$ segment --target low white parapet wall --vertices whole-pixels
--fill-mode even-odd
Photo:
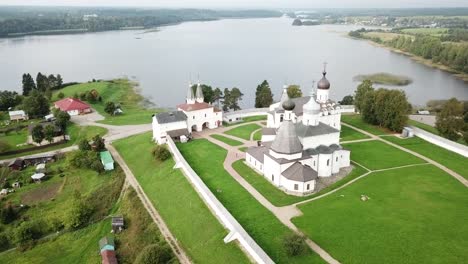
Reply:
[[[464,157],[468,157],[468,146],[463,145],[447,139],[426,131],[413,126],[409,126],[412,130],[413,128],[414,135],[419,137],[431,143],[464,156]]]
[[[340,106],[341,108],[341,113],[354,113],[355,111],[355,106],[353,105],[342,105]]]
[[[172,139],[169,137],[167,141],[168,146],[173,155],[176,162],[176,166],[182,170],[205,202],[220,221],[230,232],[224,240],[225,244],[233,240],[237,239],[238,241],[255,262],[260,263],[274,263],[271,259],[255,241],[250,236],[237,221],[227,210],[204,183],[194,170],[190,166],[180,152]]]
[[[230,123],[232,122],[241,121],[242,118],[246,117],[262,115],[266,115],[269,110],[269,108],[254,108],[250,109],[245,109],[237,111],[231,112],[224,112],[223,115],[223,121]]]

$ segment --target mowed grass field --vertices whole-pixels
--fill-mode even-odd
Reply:
[[[284,225],[269,211],[264,207],[227,173],[223,166],[227,151],[204,139],[200,139],[184,144],[178,144],[179,149],[188,162],[214,194],[250,235],[276,263],[325,263],[322,259],[310,250],[301,256],[289,257],[283,245],[283,238],[293,232]]]
[[[223,239],[228,233],[203,202],[195,190],[179,169],[173,169],[175,163],[173,159],[158,163],[151,154],[154,144],[151,140],[151,132],[119,140],[113,143],[132,171],[153,204],[165,221],[171,231],[188,254],[195,263],[250,263],[240,248],[234,243],[224,244]],[[211,160],[204,160],[204,164],[212,164]]]
[[[420,138],[416,137],[406,139],[402,139],[397,137],[388,136],[382,138],[386,140],[406,148],[423,155],[437,162],[454,171],[464,177],[468,179],[468,159],[456,153],[443,148],[428,142]]]
[[[391,133],[387,130],[383,128],[377,127],[366,123],[362,120],[360,115],[342,115],[341,120],[341,121],[345,123],[353,126],[375,135],[382,135],[389,134]]]
[[[340,140],[341,142],[346,141],[358,140],[363,139],[369,138],[370,137],[357,131],[349,127],[342,125],[341,127]]]
[[[238,146],[243,145],[243,143],[239,141],[217,134],[212,134],[214,135],[209,135],[214,138],[231,146]]]
[[[261,126],[257,124],[249,124],[245,125],[239,126],[224,132],[226,134],[240,138],[246,140],[250,140],[250,137],[253,132],[261,128]]]
[[[292,219],[293,223],[334,257],[343,263],[416,263],[465,263],[468,258],[468,224],[468,192],[466,188],[446,173],[431,165],[423,165],[373,173],[328,197],[298,206],[305,215]],[[371,197],[369,201],[361,201],[361,194]]]
[[[143,96],[136,92],[134,88],[136,84],[132,83],[128,80],[124,79],[118,79],[116,80],[85,83],[69,86],[55,92],[52,100],[56,101],[60,99],[56,97],[60,92],[64,93],[65,97],[70,97],[87,91],[96,90],[102,98],[102,102],[97,102],[90,105],[106,118],[104,120],[98,122],[113,125],[123,125],[144,124],[151,123],[151,115],[160,110],[156,109],[149,109],[143,106],[144,100]],[[113,102],[122,106],[123,114],[113,116],[106,113],[104,110],[106,102]]]
[[[388,168],[404,166],[408,165],[425,163],[425,161],[415,156],[380,141],[366,141],[355,143],[343,144],[344,148],[351,151],[351,160],[354,161],[371,170],[387,169]]]

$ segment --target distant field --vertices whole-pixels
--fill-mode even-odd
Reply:
[[[425,35],[440,36],[446,33],[447,33],[448,29],[446,28],[410,28],[408,29],[403,29],[402,32],[410,34],[420,34]]]
[[[426,263],[465,263],[468,258],[468,226],[466,222],[468,218],[468,193],[465,187],[444,172],[431,165],[422,166],[406,168],[374,173],[331,195],[330,196],[298,206],[305,215],[292,219],[293,223],[309,237],[342,263],[356,264],[369,263],[413,264]],[[371,199],[365,202],[360,200],[361,195],[366,195]]]
[[[386,32],[366,32],[362,34],[366,37],[373,38],[379,38],[383,41],[388,41],[392,40],[397,37],[402,35],[402,34]]]
[[[144,98],[134,90],[134,84],[125,79],[120,79],[116,80],[85,83],[66,87],[65,88],[55,92],[53,98],[54,101],[59,100],[57,96],[60,92],[64,93],[65,97],[70,97],[87,91],[96,90],[102,98],[102,102],[97,102],[90,105],[107,119],[98,122],[113,125],[123,125],[144,124],[151,123],[151,115],[161,110],[155,109],[149,109],[144,105]],[[106,102],[113,102],[122,106],[123,114],[112,116],[104,112]]]

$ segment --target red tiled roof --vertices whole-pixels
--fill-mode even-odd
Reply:
[[[105,250],[101,252],[102,260],[102,264],[118,264],[115,253],[115,251],[111,250]]]
[[[55,102],[55,107],[60,108],[60,110],[64,111],[81,110],[89,109],[90,107],[89,105],[77,99],[73,98],[66,98],[59,101]]]
[[[178,105],[177,108],[187,112],[192,111],[200,110],[204,109],[213,108],[213,106],[209,104],[204,102],[202,103],[195,102],[194,104],[186,104],[188,103]]]

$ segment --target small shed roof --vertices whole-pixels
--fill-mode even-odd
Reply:
[[[113,163],[114,161],[109,151],[103,151],[101,152],[100,153],[100,158],[103,164]]]
[[[26,115],[24,110],[17,110],[15,111],[9,111],[9,115],[10,117],[16,115],[22,115],[22,116]]]
[[[40,163],[42,164],[38,164],[36,167],[36,170],[41,170],[45,169],[46,165],[45,163]]]
[[[43,173],[36,173],[32,175],[31,178],[35,180],[39,180],[43,178],[44,176],[45,178],[45,174]]]
[[[101,251],[105,246],[110,246],[114,247],[115,246],[114,239],[115,238],[107,236],[105,237],[104,237],[99,240],[99,245]]]
[[[112,226],[124,226],[124,218],[121,216],[114,216],[116,217],[112,217]]]

